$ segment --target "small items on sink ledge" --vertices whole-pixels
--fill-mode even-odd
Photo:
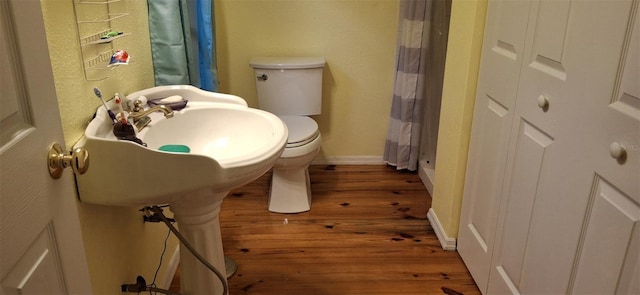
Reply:
[[[162,105],[170,107],[172,110],[177,111],[181,110],[187,106],[188,100],[184,99],[182,96],[178,95],[174,95],[164,98],[159,98],[148,100],[147,104],[151,107],[158,105]]]
[[[137,137],[135,129],[133,125],[128,122],[124,123],[120,122],[115,123],[113,127],[113,132],[114,136],[120,140],[126,140],[134,142],[146,147],[148,145],[141,140],[141,139]]]
[[[102,93],[99,88],[94,87],[94,92],[103,104],[104,107],[113,122],[112,129],[112,133],[117,139],[131,141],[146,147],[146,143],[137,137],[137,133],[149,124],[151,120],[147,114],[158,111],[164,112],[165,118],[172,118],[174,110],[178,111],[184,109],[188,102],[179,95],[172,95],[168,97],[149,100],[143,95],[124,101],[117,92],[115,93],[114,100],[109,104],[113,107],[115,103],[115,110],[117,114],[109,107],[102,97]],[[145,105],[150,108],[144,109]]]

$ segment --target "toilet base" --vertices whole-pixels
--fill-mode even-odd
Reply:
[[[311,195],[308,165],[293,169],[288,168],[284,169],[274,167],[273,171],[269,201],[269,211],[277,213],[297,213],[309,211],[311,207]]]

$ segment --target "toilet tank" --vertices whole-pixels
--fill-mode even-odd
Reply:
[[[254,70],[259,108],[278,115],[316,115],[321,113],[322,87],[322,74],[325,63],[324,57],[256,57],[251,59],[250,65]]]

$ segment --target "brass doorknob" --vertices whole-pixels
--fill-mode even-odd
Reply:
[[[48,154],[48,167],[51,178],[57,179],[60,178],[64,169],[68,167],[71,167],[75,174],[85,174],[89,167],[89,152],[82,148],[77,148],[67,154],[66,154],[59,143],[53,143],[50,148]]]

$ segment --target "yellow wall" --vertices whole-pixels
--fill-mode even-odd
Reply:
[[[323,137],[321,156],[329,157],[369,156],[381,159],[384,149],[393,87],[398,7],[398,0],[306,0],[215,0],[218,61],[221,84],[221,91],[241,96],[253,107],[257,107],[254,76],[248,61],[254,56],[324,56],[327,61],[324,74],[322,115],[315,117]]]
[[[253,74],[248,62],[252,56],[324,56],[327,60],[324,77],[323,114],[316,117],[324,140],[322,152],[326,157],[355,156],[371,156],[381,158],[386,135],[392,90],[396,37],[398,0],[309,0],[305,1],[281,0],[215,0],[221,92],[236,94],[245,98],[253,107],[257,107]],[[72,0],[41,0],[66,143],[69,148],[81,137],[87,123],[100,103],[94,96],[92,87],[99,86],[107,100],[117,92],[125,95],[136,90],[153,86],[153,79],[148,30],[146,0],[124,1],[112,5],[130,12],[129,16],[113,22],[133,35],[115,40],[116,48],[126,49],[132,57],[131,64],[108,72],[109,78],[101,81],[90,82],[85,80]],[[93,288],[96,294],[120,294],[119,285],[126,282],[134,282],[136,275],[142,275],[150,282],[158,262],[166,231],[163,224],[143,224],[137,208],[118,208],[78,203]],[[178,243],[171,238],[164,266]],[[164,278],[164,267],[158,277]]]
[[[324,139],[322,154],[326,157],[368,156],[381,157],[386,135],[392,90],[398,7],[398,0],[295,0],[215,0],[217,44],[221,87],[221,92],[236,94],[246,99],[252,107],[257,107],[254,78],[248,63],[252,56],[324,56],[327,60],[324,78],[323,114],[316,117]],[[72,1],[41,0],[66,143],[70,146],[78,140],[92,114],[100,104],[93,94],[92,88],[98,85],[108,99],[116,92],[125,94],[154,85],[150,55],[146,1],[123,1],[121,5],[132,14],[118,22],[133,35],[116,41],[118,48],[126,49],[132,57],[132,64],[108,73],[110,78],[95,82],[86,81],[83,73]],[[457,235],[470,127],[486,6],[486,1],[454,0],[441,117],[433,208],[449,237]],[[96,294],[119,294],[119,284],[132,281],[140,274],[150,281],[157,265],[166,229],[162,224],[143,224],[137,208],[116,208],[78,203],[93,288]],[[178,243],[171,238],[164,266]],[[158,277],[164,278],[164,267]]]
[[[437,151],[434,189],[432,207],[447,236],[451,238],[456,238],[458,233],[466,167],[468,149],[476,90],[487,4],[487,0],[453,0],[452,8],[444,82]]]
[[[92,90],[94,86],[100,87],[105,97],[109,99],[117,92],[126,94],[136,90],[153,86],[153,70],[151,64],[146,1],[125,1],[120,4],[122,9],[131,12],[129,16],[113,25],[133,34],[115,41],[118,48],[126,49],[132,57],[132,64],[107,73],[111,78],[95,82],[85,81],[73,7],[74,0],[41,0],[49,47],[66,144],[69,148],[79,139],[92,115],[100,104]],[[136,275],[142,275],[150,284],[158,264],[167,230],[163,224],[143,224],[141,214],[136,208],[100,206],[78,203],[78,207],[93,290],[95,294],[120,294],[120,285],[124,283],[135,283]],[[177,242],[172,238],[169,244],[163,269],[158,278],[163,278],[167,263],[177,246]]]

